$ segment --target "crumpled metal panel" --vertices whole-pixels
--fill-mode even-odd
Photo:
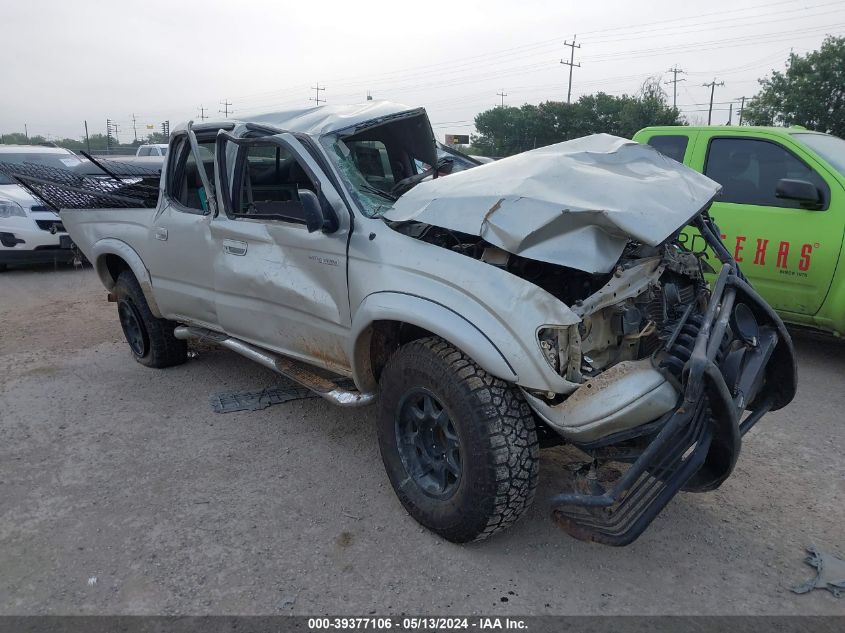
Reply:
[[[422,114],[425,110],[383,100],[374,100],[359,104],[344,105],[332,104],[282,111],[265,113],[244,117],[245,121],[267,125],[278,129],[317,137],[364,124],[369,124],[377,120],[402,115]],[[174,131],[185,129],[185,123],[174,127]],[[209,127],[209,121],[195,127]]]
[[[720,185],[649,147],[604,133],[544,147],[461,172],[421,183],[402,196],[384,216],[389,221],[416,221],[477,236],[513,254],[594,273],[610,272],[630,239],[656,246],[683,226],[710,202],[720,189]]]

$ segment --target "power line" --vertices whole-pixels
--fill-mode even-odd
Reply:
[[[576,37],[574,34],[572,43],[565,41],[563,46],[569,46],[571,49],[570,59],[568,62],[562,59],[561,59],[560,63],[569,66],[569,80],[567,98],[567,103],[571,103],[571,93],[573,72],[573,68],[582,66],[579,61],[578,65],[574,63],[574,56],[575,48],[581,49],[581,45],[575,43]]]
[[[708,83],[702,84],[703,87],[710,87],[711,89],[710,99],[708,111],[708,126],[711,125],[712,118],[713,104],[714,92],[716,86],[725,86],[724,81],[719,82],[717,83],[715,77],[712,82]]]
[[[685,72],[676,65],[668,70],[673,74],[673,79],[668,81],[664,82],[666,85],[673,84],[673,108],[677,109],[677,85],[679,81],[687,81],[684,79],[678,79],[678,74],[685,74]]]
[[[223,113],[225,118],[228,118],[229,114],[229,109],[232,104],[232,103],[227,101],[228,100],[225,100],[219,104],[225,108],[223,110],[219,110],[220,113]]]
[[[320,92],[325,90],[325,87],[320,86],[318,81],[316,86],[312,86],[311,89],[315,91],[315,97],[308,100],[315,101],[317,106],[319,106],[321,102],[325,102],[326,100],[320,98]]]

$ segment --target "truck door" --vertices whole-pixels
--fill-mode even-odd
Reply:
[[[143,258],[148,265],[158,304],[163,314],[169,318],[217,327],[212,266],[212,243],[209,224],[212,216],[207,191],[213,178],[214,136],[204,138],[193,148],[188,133],[182,133],[173,139],[169,158],[163,176],[163,187],[157,213],[150,227],[146,242],[149,253]]]
[[[832,191],[823,174],[827,173],[806,156],[799,156],[800,149],[779,136],[755,133],[754,138],[737,134],[714,135],[705,143],[700,138],[696,148],[697,168],[724,187],[721,196],[712,206],[711,214],[721,230],[723,240],[750,281],[776,310],[812,316],[820,309],[830,286],[845,228],[845,217],[832,212],[831,207],[842,207],[841,192],[837,186]],[[822,203],[813,205],[779,197],[776,193],[780,179],[790,179],[810,182],[817,188]]]
[[[348,372],[350,364],[344,348],[351,324],[347,284],[347,240],[352,220],[347,207],[321,168],[300,142],[290,133],[249,138],[219,137],[218,174],[227,180],[219,192],[220,210],[210,227],[214,246],[214,272],[218,319],[224,331],[231,335],[341,373]],[[308,230],[301,198],[316,195],[334,215],[336,231]]]

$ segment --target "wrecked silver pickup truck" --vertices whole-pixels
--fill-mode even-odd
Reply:
[[[513,524],[531,504],[538,478],[539,447],[565,442],[583,451],[584,461],[567,490],[553,499],[553,516],[574,537],[620,546],[635,540],[677,492],[713,490],[733,472],[743,435],[767,412],[789,404],[797,388],[793,343],[779,318],[748,284],[706,212],[720,186],[647,146],[605,135],[581,138],[445,176],[426,111],[378,101],[360,106],[326,106],[235,121],[182,126],[173,132],[160,182],[144,177],[74,178],[19,168],[10,172],[55,209],[113,297],[132,355],[145,366],[166,367],[186,361],[186,339],[210,340],[262,364],[344,407],[379,403],[378,440],[388,476],[403,505],[418,522],[455,543],[482,539]],[[676,238],[688,224],[696,228],[722,261],[712,288],[704,279],[700,253],[688,252]],[[353,390],[331,376],[353,380]]]

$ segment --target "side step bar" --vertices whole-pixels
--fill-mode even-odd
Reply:
[[[227,335],[203,328],[191,326],[177,326],[174,330],[174,336],[178,339],[199,339],[213,342],[260,364],[313,391],[333,404],[344,407],[355,407],[366,406],[375,402],[376,394],[344,389],[327,379],[314,373],[307,364],[263,349]]]

